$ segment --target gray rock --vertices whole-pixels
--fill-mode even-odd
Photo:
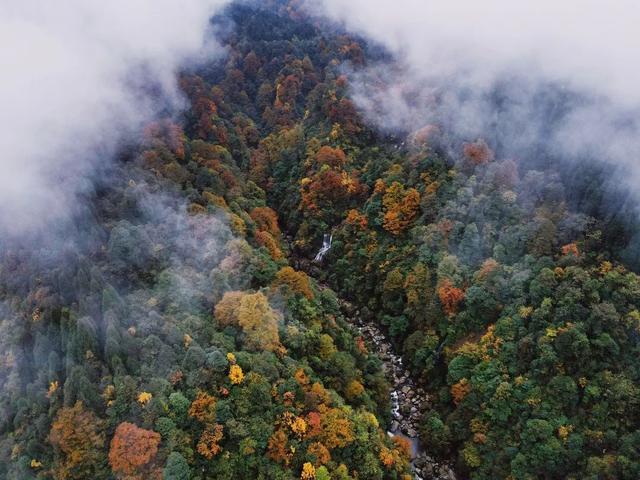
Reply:
[[[422,470],[422,472],[421,472],[425,479],[426,478],[432,478],[434,473],[434,470],[432,465],[428,464],[426,464]]]

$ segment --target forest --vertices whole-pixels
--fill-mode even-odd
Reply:
[[[68,240],[60,243],[58,232],[42,232],[34,247],[9,238],[0,242],[0,477],[9,480],[212,479],[401,480],[415,479],[410,442],[402,435],[389,435],[391,416],[390,384],[379,355],[354,326],[347,304],[356,306],[360,317],[381,329],[426,395],[417,432],[420,446],[433,460],[450,466],[457,479],[640,479],[640,280],[630,244],[639,226],[628,209],[612,215],[601,207],[596,166],[570,172],[550,162],[519,161],[503,157],[499,146],[481,138],[460,138],[439,125],[416,125],[411,131],[385,132],[368,122],[350,95],[352,73],[389,55],[358,36],[308,16],[297,1],[269,0],[259,5],[235,2],[213,20],[226,55],[179,73],[179,85],[188,104],[185,112],[146,124],[136,143],[122,148],[117,159],[83,195],[81,213],[58,226]],[[320,261],[313,261],[326,235],[332,235],[331,247]]]

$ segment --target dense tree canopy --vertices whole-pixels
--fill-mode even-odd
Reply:
[[[232,4],[219,34],[228,54],[180,75],[180,85],[189,104],[181,119],[161,120],[145,127],[139,144],[128,147],[106,181],[87,193],[87,213],[69,228],[78,232],[78,249],[8,245],[0,250],[0,477],[15,480],[38,478],[291,479],[404,479],[410,474],[408,446],[399,438],[389,438],[389,390],[378,360],[343,315],[338,296],[356,305],[360,316],[383,327],[431,399],[420,424],[420,440],[429,455],[453,462],[462,479],[635,479],[640,477],[639,365],[640,279],[620,259],[608,220],[578,209],[564,192],[565,180],[549,165],[532,168],[507,158],[488,140],[451,138],[440,126],[416,125],[416,131],[385,135],[367,125],[349,96],[352,73],[385,55],[355,37],[304,17],[296,1],[270,0],[259,6]],[[322,266],[311,262],[327,233],[334,239]]]

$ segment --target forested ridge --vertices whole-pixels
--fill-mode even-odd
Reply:
[[[54,240],[60,232],[45,232],[30,246],[7,239],[0,250],[0,477],[12,480],[42,479],[412,479],[408,441],[387,435],[390,419],[389,387],[379,359],[342,314],[341,298],[357,306],[361,316],[383,328],[430,399],[420,423],[419,439],[428,455],[452,464],[459,479],[635,479],[640,477],[639,374],[640,280],[621,260],[635,227],[629,217],[611,218],[595,205],[593,170],[586,169],[571,178],[551,162],[538,165],[502,157],[499,148],[482,139],[458,139],[438,125],[416,125],[412,132],[383,133],[369,124],[350,97],[350,74],[388,55],[355,36],[306,15],[296,1],[272,0],[257,6],[233,4],[214,22],[226,55],[180,74],[179,84],[189,104],[181,118],[164,118],[146,126],[139,142],[122,150],[120,157],[83,195],[84,210],[63,226],[65,242]],[[320,264],[312,261],[326,234],[333,234],[332,246]],[[582,183],[581,198],[566,192]]]

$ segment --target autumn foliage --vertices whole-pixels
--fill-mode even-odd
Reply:
[[[229,372],[228,377],[232,384],[237,385],[241,384],[244,379],[244,374],[241,367],[238,365],[231,365]]]
[[[577,244],[574,242],[567,244],[562,247],[562,254],[563,256],[567,256],[571,255],[575,257],[579,257],[580,253]]]
[[[310,456],[314,456],[316,459],[315,466],[328,464],[331,459],[331,455],[329,451],[322,443],[318,442],[312,442],[307,449],[307,454]]]
[[[82,214],[53,231],[52,245],[67,223],[72,241],[78,226],[82,242],[67,242],[62,255],[52,255],[47,245],[29,248],[15,239],[0,239],[0,333],[0,479],[178,480],[201,479],[407,480],[411,471],[407,441],[390,435],[389,382],[406,384],[403,373],[388,379],[386,347],[391,342],[420,388],[398,394],[400,413],[434,463],[450,464],[458,479],[640,479],[640,393],[637,358],[640,329],[640,286],[638,249],[626,244],[637,238],[632,205],[616,192],[600,192],[609,175],[589,154],[568,174],[549,159],[559,156],[547,144],[524,149],[499,147],[499,158],[484,140],[465,139],[449,129],[455,118],[422,127],[380,129],[362,117],[352,92],[365,79],[373,112],[383,114],[389,99],[402,98],[431,109],[442,100],[439,92],[412,86],[380,49],[308,15],[304,0],[265,0],[261,2],[233,2],[211,21],[226,52],[178,75],[187,107],[171,119],[155,118],[136,145],[134,131],[117,151],[104,181],[83,183]],[[536,113],[555,112],[559,122],[575,101],[571,95],[552,87],[556,93],[536,92]],[[322,264],[312,261],[323,235],[332,236],[331,252]],[[505,105],[501,90],[508,82],[491,91],[491,109]],[[359,75],[385,64],[393,75]],[[163,88],[154,81],[147,92],[152,103]],[[617,209],[613,219],[600,204],[610,198]],[[499,136],[487,131],[492,144],[501,145]]]
[[[286,431],[281,428],[275,431],[268,440],[267,453],[268,458],[278,463],[288,465],[293,457],[293,454],[291,450],[288,446],[288,437]]]
[[[214,316],[218,324],[221,328],[237,325],[237,311],[244,293],[239,291],[229,291],[224,294],[222,299],[216,305],[214,309]]]
[[[441,283],[438,289],[438,296],[444,312],[448,315],[454,315],[457,311],[459,305],[464,298],[464,292],[460,289],[454,286],[449,279],[444,279]]]
[[[346,399],[353,400],[357,398],[364,393],[364,387],[361,383],[354,379],[354,380],[350,381],[347,386],[345,392]]]
[[[151,471],[147,468],[156,455],[160,441],[160,434],[153,431],[143,429],[129,422],[124,422],[119,424],[111,441],[109,455],[109,462],[114,473],[122,478],[136,480],[144,478]]]
[[[218,110],[216,104],[207,91],[203,81],[200,77],[192,76],[185,76],[180,80],[180,85],[187,95],[192,98],[192,106],[194,114],[198,120],[196,125],[197,133],[200,138],[207,139],[216,133],[216,129],[213,122],[213,118],[216,114]],[[219,135],[217,139],[222,139]]]
[[[285,266],[276,275],[276,280],[274,284],[275,286],[284,285],[288,286],[292,292],[302,295],[308,299],[313,299],[314,295],[310,283],[308,276],[303,272],[295,271],[291,266]]]
[[[208,423],[215,421],[216,411],[216,399],[205,391],[199,390],[189,409],[189,415],[199,421],[199,422]]]
[[[368,225],[368,220],[366,216],[362,214],[356,209],[352,209],[347,212],[346,223],[349,225],[357,227],[360,229],[365,229]]]
[[[275,238],[281,234],[278,224],[277,214],[269,207],[255,207],[250,213],[251,218],[256,224],[257,229],[268,232]]]
[[[317,163],[321,166],[326,164],[333,168],[340,168],[344,167],[347,162],[347,158],[343,150],[339,148],[333,148],[329,146],[323,146],[318,151],[315,158]]]
[[[455,384],[451,386],[451,393],[454,404],[457,405],[468,395],[471,390],[471,386],[469,382],[465,377]]]
[[[310,462],[306,462],[303,466],[303,467],[300,478],[302,480],[314,480],[316,477],[316,470],[314,466]]]
[[[420,195],[418,191],[413,188],[406,189],[403,185],[398,182],[393,182],[385,191],[382,201],[384,208],[383,226],[386,230],[395,235],[399,235],[409,227],[414,221],[419,211],[420,199]]]
[[[256,243],[260,246],[262,246],[266,248],[271,256],[275,260],[279,260],[283,258],[283,254],[277,240],[273,236],[272,234],[267,231],[262,230],[258,230],[255,234]]]
[[[157,142],[168,147],[175,155],[179,159],[184,159],[185,155],[185,139],[184,134],[180,126],[168,120],[163,120],[165,121],[154,122],[148,125],[144,130],[145,141],[151,145],[157,145]]]
[[[355,174],[327,167],[321,168],[312,178],[304,178],[301,182],[301,186],[302,206],[304,210],[317,211],[323,209],[330,209],[344,204],[350,199],[364,192],[367,189],[359,181]]]
[[[321,427],[322,431],[320,435],[320,440],[327,448],[332,449],[337,447],[342,448],[354,441],[353,424],[342,410],[337,408],[330,408],[324,412],[321,412],[322,416],[321,421]]]
[[[101,456],[101,450],[105,442],[105,436],[101,430],[104,422],[98,419],[93,412],[86,410],[82,402],[78,401],[73,407],[66,407],[59,410],[49,433],[49,441],[54,447],[56,454],[53,469],[53,475],[56,480],[73,479],[82,479],[91,477],[93,470],[97,465]]]
[[[466,158],[474,165],[479,165],[487,163],[493,161],[494,157],[494,153],[488,146],[484,140],[480,139],[475,142],[471,143],[465,143],[463,147],[463,152]]]
[[[358,172],[347,168],[348,159],[342,149],[326,146],[321,146],[311,160],[312,168],[308,175],[300,181],[301,209],[315,215],[326,215],[346,206],[353,200],[358,198],[367,191],[367,187],[361,183],[358,177]]]
[[[201,435],[197,445],[197,452],[209,460],[219,453],[222,449],[219,443],[223,437],[223,426],[219,424],[207,426]]]
[[[240,326],[245,334],[245,345],[252,350],[262,350],[275,351],[281,347],[279,340],[278,327],[280,316],[276,311],[272,309],[265,295],[260,292],[253,294],[234,291],[225,293],[222,299],[216,306],[214,310],[214,316],[220,326]]]
[[[264,294],[258,292],[254,294],[245,294],[240,302],[237,315],[239,324],[245,333],[245,343],[248,348],[254,350],[261,350],[274,351],[280,347],[278,328],[278,324],[280,316],[276,311],[271,308],[267,299]]]

